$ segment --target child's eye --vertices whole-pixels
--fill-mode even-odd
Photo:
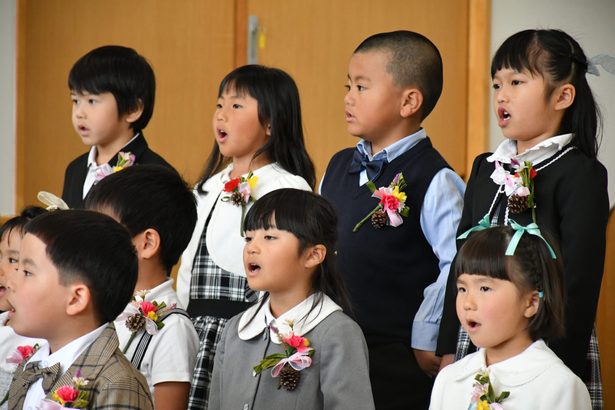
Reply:
[[[487,286],[481,286],[480,289],[481,292],[487,292],[491,290],[491,288]]]
[[[245,242],[248,243],[252,240],[252,237],[246,236],[245,238]]]
[[[8,260],[9,264],[16,264],[18,263],[18,259],[10,257],[8,257]]]
[[[457,287],[457,292],[460,293],[465,293],[466,291],[466,289],[464,287],[460,286]]]
[[[360,90],[360,92],[365,90],[366,88],[365,86],[361,85],[357,85],[356,87],[359,92]]]
[[[222,108],[222,104],[218,103],[216,105],[216,109],[221,109]]]
[[[496,90],[500,89],[501,86],[499,85],[501,84],[493,83],[492,87],[495,91]]]
[[[264,239],[270,241],[268,240],[273,240],[277,238],[271,235],[266,235],[265,234]]]
[[[511,83],[513,85],[520,85],[521,83],[521,81],[519,80],[512,80]]]
[[[231,106],[235,109],[239,109],[242,108],[242,105],[238,104],[234,104]]]
[[[30,271],[24,270],[23,269],[24,276],[28,277],[33,275],[32,274]]]
[[[88,99],[88,103],[91,105],[95,104],[96,102],[97,104],[97,100],[93,99],[89,98],[91,99]]]
[[[344,88],[348,91],[352,90],[351,89],[351,86],[347,84],[343,86],[345,87]]]

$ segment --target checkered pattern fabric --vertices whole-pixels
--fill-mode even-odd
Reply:
[[[246,302],[252,302],[256,300],[257,294],[248,287],[246,278],[224,270],[217,266],[211,258],[207,249],[205,238],[208,220],[200,240],[198,249],[193,262],[190,295],[190,300],[207,299],[224,300]],[[207,316],[197,316],[192,319],[200,341],[195,368],[193,374],[188,409],[207,409],[209,389],[211,379],[216,348],[228,319]]]
[[[593,327],[587,354],[587,365],[590,370],[588,379],[584,380],[590,395],[593,410],[603,410],[604,406],[603,400],[601,374],[599,349],[595,326]],[[459,360],[476,349],[471,343],[469,336],[461,326],[458,335],[457,348],[455,356],[455,361]]]

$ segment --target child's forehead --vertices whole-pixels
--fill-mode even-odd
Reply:
[[[352,55],[349,65],[348,77],[353,80],[357,78],[369,79],[381,76],[388,76],[393,77],[389,70],[389,65],[391,62],[391,52],[383,49],[374,49],[372,50],[360,51]]]

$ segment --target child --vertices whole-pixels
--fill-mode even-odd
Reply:
[[[473,234],[460,250],[455,262],[454,274],[457,279],[456,311],[463,327],[480,350],[443,369],[435,381],[430,409],[458,410],[497,408],[492,404],[499,403],[501,409],[561,409],[590,410],[591,406],[589,395],[582,381],[567,368],[542,339],[556,337],[564,332],[564,299],[562,267],[553,250],[535,225],[524,227],[513,222],[512,227],[504,226],[489,228]]]
[[[55,400],[65,407],[141,409],[153,409],[146,380],[126,359],[118,349],[118,340],[112,322],[128,303],[137,278],[137,260],[133,246],[127,231],[110,217],[89,211],[71,210],[50,212],[39,216],[27,224],[21,244],[18,270],[10,273],[7,288],[10,324],[17,334],[48,340],[28,360],[17,368],[9,393],[9,409],[33,409]],[[81,393],[75,397],[75,388]]]
[[[27,207],[17,216],[6,221],[0,228],[0,313],[0,325],[0,409],[7,409],[6,398],[16,365],[14,355],[19,351],[18,346],[33,346],[43,344],[41,340],[32,339],[17,335],[8,324],[9,306],[6,300],[6,285],[9,273],[16,269],[19,258],[19,250],[25,224],[36,216],[46,212],[40,207]]]
[[[435,106],[442,89],[442,64],[439,52],[433,43],[420,34],[407,31],[375,34],[361,43],[350,59],[345,109],[349,133],[361,138],[356,149],[349,148],[338,153],[331,159],[321,186],[322,195],[331,201],[339,215],[338,232],[340,238],[338,261],[340,269],[345,275],[357,321],[365,334],[370,353],[370,373],[376,407],[380,409],[424,409],[428,406],[433,374],[437,371],[439,363],[434,353],[446,278],[455,250],[455,229],[460,218],[464,184],[432,146],[421,124]],[[373,196],[382,198],[385,208]],[[363,223],[370,218],[372,223]]]
[[[258,200],[248,213],[245,225],[246,241],[243,258],[250,288],[264,292],[258,304],[229,321],[222,336],[216,356],[209,404],[212,409],[374,409],[369,379],[367,349],[361,330],[342,310],[347,304],[342,277],[335,269],[336,217],[331,205],[319,195],[295,189],[281,189],[270,193]]]
[[[155,94],[155,77],[152,69],[146,60],[133,49],[120,46],[103,46],[90,51],[76,62],[69,73],[68,84],[71,93],[73,126],[85,145],[90,147],[89,153],[83,154],[71,162],[66,170],[62,197],[71,208],[83,208],[85,196],[96,182],[115,170],[134,164],[159,164],[172,168],[165,160],[149,148],[142,131],[147,125],[153,113]]]
[[[510,217],[525,225],[533,220],[552,233],[561,245],[567,303],[565,319],[566,336],[550,342],[550,347],[576,375],[588,383],[594,408],[602,408],[597,340],[592,332],[599,296],[605,253],[605,235],[609,209],[607,189],[607,172],[597,159],[597,129],[598,118],[597,108],[586,78],[588,60],[577,42],[567,34],[558,30],[526,30],[513,35],[502,44],[494,56],[491,68],[494,91],[494,109],[506,140],[492,153],[482,154],[475,159],[464,201],[464,209],[458,232],[463,232],[486,215],[491,224],[505,224]],[[459,325],[454,316],[454,277],[450,277],[448,286],[439,349],[439,353],[454,353]],[[525,181],[514,176],[516,170],[531,176]],[[464,356],[468,341],[460,345],[459,356]]]
[[[213,125],[216,141],[202,177],[196,188],[198,219],[191,241],[183,255],[178,275],[177,292],[181,303],[187,306],[200,338],[200,346],[190,394],[190,409],[207,409],[207,398],[215,351],[226,321],[249,307],[256,299],[256,294],[248,288],[241,256],[244,243],[242,223],[245,213],[256,199],[273,190],[286,187],[312,190],[315,178],[313,165],[305,149],[299,95],[295,82],[289,75],[278,69],[255,65],[248,65],[236,69],[227,75],[220,83],[217,106],[213,119]]]
[[[172,267],[178,260],[190,239],[197,217],[194,196],[180,176],[170,169],[155,165],[140,165],[109,176],[94,187],[86,199],[86,208],[100,211],[114,218],[128,229],[137,251],[139,266],[137,284],[134,290],[138,296],[147,290],[144,300],[149,302],[164,303],[169,308],[175,305],[182,308],[173,289],[173,280],[169,277]],[[186,409],[191,379],[199,343],[198,337],[190,319],[183,310],[176,309],[165,315],[160,314],[160,322],[165,326],[152,336],[131,319],[133,304],[129,304],[122,315],[115,321],[120,347],[135,367],[143,373],[147,379],[156,409]]]

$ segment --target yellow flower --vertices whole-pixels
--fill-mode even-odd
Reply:
[[[117,172],[122,170],[124,168],[121,166],[114,166],[113,168],[113,172]]]
[[[249,186],[251,190],[253,190],[258,180],[258,176],[254,175],[247,179],[247,181]]]
[[[477,403],[477,410],[489,410],[490,408],[490,407],[489,403],[485,400],[482,400]]]
[[[158,318],[158,315],[153,311],[152,311],[147,314],[147,317],[155,322]]]
[[[398,186],[395,186],[393,189],[392,195],[396,198],[401,202],[405,202],[407,198],[406,194],[404,192],[400,192]]]

